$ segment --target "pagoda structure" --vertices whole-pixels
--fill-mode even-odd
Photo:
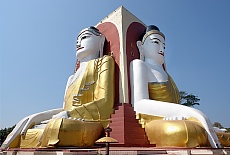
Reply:
[[[122,6],[121,6],[110,14],[105,18],[99,22],[96,26],[106,37],[106,41],[104,49],[104,55],[110,55],[114,58],[116,63],[115,68],[115,111],[111,118],[110,128],[112,128],[111,137],[112,137],[118,140],[118,143],[112,145],[119,146],[154,146],[150,145],[144,130],[138,122],[136,118],[135,112],[131,104],[130,89],[130,77],[129,72],[130,62],[135,59],[139,59],[139,53],[136,45],[136,41],[140,35],[144,33],[146,26],[142,21],[135,16]]]

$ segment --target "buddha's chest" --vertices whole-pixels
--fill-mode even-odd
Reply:
[[[168,77],[167,73],[163,70],[156,69],[150,68],[149,67],[148,77],[148,81],[151,82],[164,82],[168,81]]]

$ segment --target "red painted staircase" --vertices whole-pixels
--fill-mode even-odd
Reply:
[[[111,120],[110,127],[112,130],[112,132],[110,134],[111,137],[116,139],[119,143],[114,144],[110,144],[110,145],[115,146],[138,146],[147,147],[151,146],[155,147],[157,145],[153,144],[150,144],[146,135],[145,131],[138,122],[138,121],[136,118],[135,112],[131,104],[123,103],[116,109],[114,114],[111,115]]]

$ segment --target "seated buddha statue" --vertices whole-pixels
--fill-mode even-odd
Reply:
[[[179,104],[180,102],[180,97],[178,89],[173,80],[167,72],[165,68],[165,37],[158,27],[153,25],[146,27],[146,31],[137,42],[137,46],[140,54],[140,59],[136,59],[131,62],[130,67],[131,97],[131,102],[136,112],[136,115],[142,125],[145,129],[148,138],[151,144],[155,144],[160,147],[189,147],[210,146],[214,148],[218,148],[222,147],[214,130],[210,121],[206,115],[199,110]]]
[[[14,147],[27,148],[69,146],[87,147],[94,145],[95,141],[100,137],[103,130],[108,125],[110,116],[113,112],[114,100],[114,61],[112,57],[108,56],[103,56],[103,51],[105,36],[94,27],[90,27],[82,30],[78,35],[76,47],[76,55],[77,59],[80,63],[80,65],[76,72],[68,78],[64,98],[63,108],[51,110],[31,115],[24,118],[19,122],[3,143],[2,148],[16,148]]]

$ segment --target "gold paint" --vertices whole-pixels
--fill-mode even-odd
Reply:
[[[202,127],[197,123],[191,121],[185,120],[155,120],[146,124],[146,125],[145,129],[149,140],[151,144],[156,144],[157,147],[192,147],[203,146],[207,146],[208,142],[208,137],[206,132],[204,128]]]
[[[102,137],[104,138],[100,138],[100,139],[95,142],[97,143],[117,143],[119,142],[115,139],[111,137]]]
[[[187,118],[187,120],[196,122],[197,123],[201,125],[202,127],[202,123],[199,123],[201,122],[197,119],[193,117],[189,117],[191,118]]]
[[[131,48],[134,48],[133,43],[130,44]]]
[[[20,136],[21,138],[20,134],[10,143],[9,148],[16,148],[20,147]]]
[[[29,127],[29,128],[26,133],[27,134],[29,135],[20,135],[20,134],[13,140],[9,146],[11,148],[20,148],[18,147],[26,148],[27,146],[30,147],[34,144],[36,143],[37,146],[36,139],[39,137],[35,136],[36,135],[34,134],[39,132],[34,130],[36,132],[31,132],[30,129],[31,128],[35,125],[35,122],[33,122]],[[32,139],[31,134],[32,136],[34,135],[35,137],[33,138]]]
[[[110,121],[110,116],[113,112],[114,100],[114,59],[110,56],[104,56],[104,57],[90,61],[89,61],[84,74],[82,78],[75,81],[67,90],[65,98],[65,105],[64,110],[69,111],[71,119],[65,119],[59,118],[51,120],[46,126],[45,129],[29,129],[24,137],[19,135],[11,145],[13,147],[19,147],[19,143],[21,148],[51,147],[60,146],[93,146],[95,142],[100,136],[104,126],[106,128]],[[80,118],[86,121],[77,120],[73,118]]]
[[[146,133],[151,144],[155,144],[159,147],[189,147],[206,146],[210,146],[207,138],[207,134],[205,130],[197,119],[193,118],[188,118],[188,120],[163,120],[164,116],[153,116],[145,114],[137,114],[136,116],[143,128],[145,128]],[[154,82],[148,84],[149,94],[150,99],[160,101],[180,104],[180,97],[178,89],[175,84],[172,78],[168,74],[169,80],[165,82],[160,83]]]
[[[147,32],[144,36],[142,40],[142,45],[145,41],[145,40],[149,35],[153,34],[157,34],[161,35],[165,40],[165,37],[163,33],[157,30],[151,30]]]
[[[230,133],[228,132],[229,133],[217,132],[216,133],[220,142],[223,147],[230,147]]]
[[[155,82],[152,82],[148,84],[149,94],[149,98],[154,100],[167,102],[176,103],[180,104],[180,97],[178,89],[175,84],[173,80],[169,75],[169,80],[166,82],[159,83]]]
[[[172,78],[168,75],[169,79],[167,82],[158,83],[156,82],[152,82],[148,84],[149,94],[149,98],[153,100],[168,102],[175,103],[180,103],[180,98],[179,91],[174,82]],[[163,116],[153,116],[145,114],[137,114],[137,118],[139,119],[139,123],[143,126],[141,127],[145,127],[145,124],[153,120],[163,119]]]
[[[144,128],[146,124],[152,121],[153,120],[161,120],[165,117],[156,116],[145,114],[138,113],[137,115],[136,113],[136,119],[138,119],[140,124],[142,125],[142,128]]]
[[[59,141],[59,132],[62,122],[63,119],[61,118],[56,118],[58,119],[54,119],[49,122],[46,127],[43,134],[42,143],[42,147],[51,147],[56,145]]]
[[[20,148],[36,148],[41,146],[41,137],[44,130],[45,129],[28,129],[26,135],[23,137],[21,137]]]
[[[103,128],[100,122],[91,122],[76,120],[68,119],[64,119],[58,118],[48,123],[48,124],[44,132],[43,138],[42,141],[42,146],[45,147],[61,146],[74,146],[85,147],[94,145],[95,142],[99,137],[103,129]],[[52,128],[49,127],[53,126],[52,127]]]
[[[103,57],[89,62],[83,77],[82,79],[77,79],[67,90],[65,101],[66,105],[64,109],[70,111],[70,116],[73,118],[81,118],[87,120],[105,120],[109,119],[111,114],[113,113],[114,97],[114,61],[112,57],[108,56]],[[96,81],[90,85],[88,90],[84,90],[82,94],[79,98],[79,103],[81,104],[76,105],[72,103],[73,98],[74,94],[79,94],[79,89],[84,87],[86,83],[91,83],[92,81]],[[105,121],[102,121],[103,126],[106,127],[109,123]]]
[[[108,56],[104,56],[104,57],[90,61],[89,61],[82,79],[76,79],[72,85],[67,89],[65,100],[65,105],[64,110],[69,111],[71,118],[80,118],[86,121],[73,120],[69,119],[56,119],[49,122],[46,127],[44,133],[42,141],[42,147],[65,146],[92,146],[99,137],[103,128],[109,124],[109,120],[110,116],[113,112],[114,98],[114,61],[112,57]]]

